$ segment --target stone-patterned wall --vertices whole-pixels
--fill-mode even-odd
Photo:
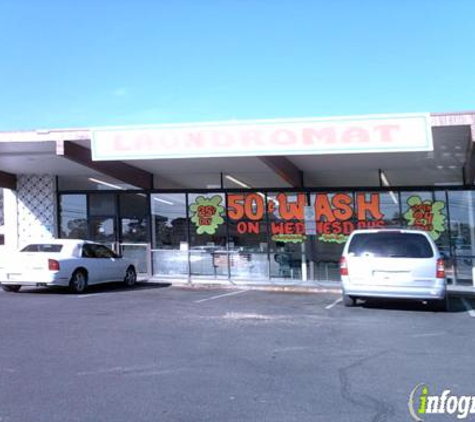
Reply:
[[[56,214],[55,177],[50,175],[19,175],[17,181],[18,226],[18,238],[20,245],[26,242],[30,239],[47,239],[55,236]]]

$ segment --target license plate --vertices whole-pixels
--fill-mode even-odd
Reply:
[[[15,281],[20,279],[21,277],[21,273],[9,273],[7,276],[8,280],[11,281]]]
[[[402,271],[374,271],[373,276],[376,280],[384,282],[410,281],[410,273]]]

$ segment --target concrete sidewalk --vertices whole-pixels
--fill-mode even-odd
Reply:
[[[475,296],[475,286],[471,285],[448,285],[447,287],[447,291],[448,291],[450,295],[459,296]]]
[[[336,281],[324,281],[300,282],[293,284],[278,282],[261,283],[251,280],[230,281],[226,279],[221,280],[211,279],[205,279],[169,278],[149,277],[151,278],[140,278],[139,282],[145,282],[171,284],[176,287],[201,288],[213,288],[234,289],[239,288],[252,290],[285,291],[297,293],[330,293],[341,294],[341,283]],[[451,296],[475,296],[475,286],[471,285],[458,285],[448,284],[447,290]]]

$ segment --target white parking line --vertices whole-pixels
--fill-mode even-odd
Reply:
[[[333,302],[329,305],[326,306],[325,309],[330,309],[337,305],[338,303],[342,302],[343,299],[341,298],[339,298]]]
[[[464,298],[462,298],[462,302],[463,302],[465,309],[466,307],[467,312],[470,316],[475,318],[475,311],[471,306],[468,301]]]
[[[86,298],[94,296],[103,295],[106,293],[93,293],[89,294],[81,294],[75,295],[75,297],[80,299],[85,298]]]
[[[213,296],[212,297],[199,300],[195,301],[195,303],[202,303],[204,302],[213,300],[229,296],[236,295],[248,292],[250,290],[239,290],[241,291],[237,291],[229,293]]]

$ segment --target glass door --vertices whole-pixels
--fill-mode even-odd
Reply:
[[[107,194],[100,193],[89,195],[89,233],[91,240],[104,244],[119,254],[118,241],[118,223],[117,218],[116,195],[112,194]]]
[[[90,228],[91,240],[105,245],[114,251],[118,253],[119,251],[117,242],[118,238],[117,233],[117,222],[115,216],[95,216],[90,218]]]
[[[219,193],[188,194],[189,234],[190,275],[195,277],[223,279],[229,277],[229,260],[227,244],[226,206],[224,194]]]
[[[119,243],[121,255],[131,260],[139,274],[147,275],[151,275],[151,252],[149,222],[149,206],[147,194],[139,192],[140,193],[127,193],[119,194],[119,212],[120,220]]]
[[[89,195],[89,235],[92,240],[103,244],[109,247],[117,253],[131,260],[139,274],[151,275],[151,254],[149,224],[149,207],[148,198],[145,193],[138,193],[98,193]]]

